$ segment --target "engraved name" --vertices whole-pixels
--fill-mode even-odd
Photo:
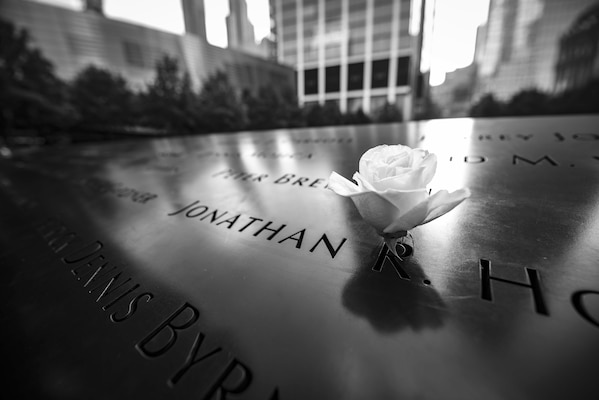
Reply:
[[[119,198],[128,199],[134,202],[144,204],[152,200],[156,199],[159,195],[149,192],[143,192],[133,188],[125,186],[121,183],[116,183],[103,179],[93,177],[82,179],[76,182],[78,184],[83,188],[91,191],[95,193],[106,194],[110,194]]]
[[[292,246],[297,249],[307,249],[311,254],[320,248],[324,248],[331,258],[335,257],[346,242],[348,238],[343,238],[340,240],[331,240],[326,233],[319,235],[308,232],[306,228],[300,229],[289,228],[286,224],[280,224],[257,217],[216,209],[200,203],[201,201],[197,200],[179,209],[167,214],[169,216],[177,216],[189,219],[195,219],[227,229],[241,233],[250,234],[254,237],[267,240],[282,245]],[[310,242],[305,246],[304,241]]]
[[[207,335],[198,325],[200,314],[198,308],[188,302],[184,302],[154,326],[135,344],[135,348],[140,355],[149,360],[158,359],[171,351],[183,337],[194,339],[184,358],[165,383],[172,389],[193,369],[198,374],[202,374],[198,384],[201,399],[226,398],[228,394],[241,394],[249,388],[254,378],[250,367],[229,350],[220,344],[210,340]],[[147,309],[149,302],[156,303],[156,295],[145,289],[128,274],[125,266],[106,255],[104,242],[96,240],[90,242],[82,241],[78,234],[70,229],[58,219],[50,218],[37,225],[37,230],[48,247],[59,257],[61,262],[69,268],[72,275],[94,299],[102,311],[109,312],[108,318],[113,323],[121,323],[134,316],[142,306]],[[271,393],[265,393],[264,398],[278,398],[279,392],[276,386]],[[209,368],[203,368],[207,364]]]
[[[268,174],[243,171],[238,171],[230,168],[218,172],[212,175],[213,178],[219,177],[218,178],[242,181],[255,182],[267,182],[278,185],[285,185],[285,184],[296,187],[317,188],[327,188],[327,180],[323,178],[304,177],[291,173],[287,173],[271,178]]]
[[[480,279],[480,299],[495,304],[495,297],[493,289],[494,285],[511,285],[529,291],[532,301],[532,308],[538,315],[550,316],[550,310],[544,295],[540,271],[527,267],[523,268],[526,278],[522,280],[514,280],[492,272],[492,264],[490,260],[480,258],[478,265],[478,271]],[[371,270],[380,274],[384,268],[392,268],[400,280],[413,283],[417,283],[402,264],[402,258],[395,256],[384,243],[380,249]],[[580,317],[592,325],[599,328],[599,318],[588,305],[593,302],[592,298],[599,296],[599,290],[587,289],[575,290],[571,295],[570,300],[573,308]],[[411,255],[413,249],[405,248],[397,249],[400,255],[405,256]],[[432,283],[429,279],[423,279],[424,287],[431,287]]]

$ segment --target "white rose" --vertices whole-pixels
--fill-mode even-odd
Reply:
[[[359,163],[359,171],[353,175],[356,184],[333,171],[329,179],[328,187],[339,195],[351,198],[356,206],[361,216],[385,238],[394,238],[405,236],[409,230],[438,218],[451,210],[471,195],[469,189],[461,189],[451,193],[443,189],[429,197],[426,187],[435,175],[437,163],[436,156],[423,149],[414,149],[401,145],[381,145],[364,152]],[[394,252],[395,240],[387,243]]]

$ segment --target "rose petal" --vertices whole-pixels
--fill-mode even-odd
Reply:
[[[390,223],[399,212],[397,207],[375,192],[363,192],[348,196],[351,198],[363,219],[377,230],[378,233],[383,232],[384,228]]]
[[[421,163],[420,166],[425,169],[422,175],[421,180],[422,187],[426,187],[432,180],[436,172],[437,166],[437,158],[435,154],[428,154]]]
[[[471,195],[470,190],[466,188],[455,191],[451,193],[445,190],[439,191],[429,198],[428,203],[428,210],[426,218],[422,223],[423,224],[427,223],[441,216],[450,211]]]
[[[454,192],[449,193],[445,190],[440,191],[431,196],[421,203],[416,206],[406,213],[400,218],[396,220],[384,229],[384,233],[391,233],[403,230],[410,230],[417,226],[427,223],[441,216],[450,211],[471,195],[469,189],[461,189]]]
[[[414,228],[419,225],[421,225],[427,216],[428,208],[428,202],[429,201],[425,200],[414,207],[406,213],[399,218],[395,220],[390,224],[382,231],[385,233],[394,233],[403,230],[408,231]]]
[[[354,183],[348,180],[342,176],[335,172],[332,172],[329,178],[328,188],[332,190],[339,195],[344,196],[348,196],[354,194],[361,192],[360,191],[359,187]]]
[[[400,145],[380,145],[366,151],[360,159],[359,170],[353,177],[355,184],[334,172],[330,175],[328,187],[340,195],[351,198],[362,217],[381,234],[410,230],[417,226],[431,221],[448,212],[470,196],[469,189],[462,189],[451,193],[441,191],[427,198],[426,187],[434,177],[437,165],[437,157],[423,149],[414,149]]]
[[[431,179],[434,174],[434,169],[432,176],[430,173],[431,166],[423,166],[406,173],[386,178],[372,182],[373,186],[378,190],[381,191],[389,189],[400,190],[411,190],[422,189],[426,187],[425,181]]]

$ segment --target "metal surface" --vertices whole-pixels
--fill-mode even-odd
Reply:
[[[2,322],[6,391],[62,399],[149,398],[346,399],[553,399],[594,397],[599,388],[599,116],[481,120],[457,119],[414,124],[271,131],[69,147],[28,152],[1,161],[1,208]],[[380,143],[402,143],[436,152],[440,161],[432,190],[470,187],[473,196],[444,217],[413,230],[415,254],[401,262],[381,252],[382,240],[359,216],[351,201],[324,188],[331,170],[351,178],[362,152]]]

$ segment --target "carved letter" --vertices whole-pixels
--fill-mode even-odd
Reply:
[[[287,237],[279,241],[278,243],[281,243],[287,240],[295,240],[296,242],[296,248],[301,248],[301,246],[306,229],[303,229],[299,231],[290,236]],[[298,235],[299,233],[299,238],[294,237],[297,235]]]
[[[240,217],[242,215],[237,215],[235,216],[230,218],[226,220],[217,223],[217,226],[225,223],[229,224],[227,228],[229,229],[233,228],[232,227],[237,221]]]
[[[482,156],[465,156],[464,158],[464,162],[467,163],[482,163],[486,161],[486,158]]]
[[[129,304],[128,310],[123,317],[118,317],[116,311],[110,315],[110,320],[116,323],[124,321],[134,314],[137,310],[138,304],[142,297],[147,297],[146,303],[149,303],[154,296],[153,294],[147,292],[138,295],[131,300]]]
[[[491,276],[491,262],[488,260],[480,259],[479,263],[481,280],[481,297],[486,300],[493,301],[491,282],[493,280],[532,289],[535,308],[536,312],[543,315],[549,315],[542,293],[540,283],[540,278],[536,270],[529,268],[525,268],[530,284],[523,283],[501,278]]]
[[[543,161],[544,160],[548,161],[551,165],[556,166],[558,165],[558,163],[546,155],[536,161],[532,161],[514,154],[513,159],[513,165],[516,165],[518,160],[520,160],[526,162],[530,164],[535,165]]]
[[[172,216],[178,214],[195,205],[200,202],[197,200],[192,203],[184,207],[183,208],[172,213],[167,214],[168,216]]]
[[[326,234],[323,234],[322,236],[313,247],[308,251],[313,252],[322,240],[325,244],[332,258],[336,257],[335,256],[341,248],[344,243],[348,239],[344,238],[336,249],[334,249]]]
[[[174,386],[192,366],[200,362],[221,351],[220,347],[213,349],[199,358],[196,358],[198,352],[201,347],[204,340],[205,336],[202,332],[199,332],[186,359],[184,364],[181,369],[170,378],[168,382],[169,386]]]
[[[151,358],[158,357],[166,353],[175,343],[177,339],[177,332],[186,329],[196,322],[199,317],[199,311],[188,303],[185,303],[147,336],[134,346],[144,356]],[[147,345],[152,342],[155,337],[165,329],[171,334],[165,342],[155,344],[156,349],[148,349]],[[175,319],[187,309],[191,311],[191,317],[179,325],[175,324]]]
[[[62,261],[68,264],[79,262],[91,256],[101,250],[103,245],[100,241],[95,241],[84,247],[71,253],[68,255],[62,258]]]
[[[250,222],[240,229],[239,228],[239,232],[242,232],[251,225],[255,222],[258,221],[263,221],[262,219],[253,217],[248,217],[252,220]]]
[[[581,290],[574,293],[573,294],[571,299],[574,307],[579,314],[586,320],[594,326],[599,327],[599,320],[593,317],[588,311],[585,307],[583,301],[583,296],[592,294],[599,295],[599,291],[587,290]]]
[[[295,174],[286,174],[274,181],[275,184],[283,184],[288,183],[291,179],[295,177]]]
[[[390,251],[387,245],[383,244],[380,251],[374,266],[373,265],[372,270],[377,272],[381,272],[384,264],[386,260],[390,261],[393,267],[400,278],[406,280],[410,281],[410,276],[401,266],[397,257],[392,253]]]
[[[595,141],[599,140],[599,134],[589,133],[578,133],[580,134],[575,134],[571,137],[575,140],[588,141]]]
[[[197,207],[195,207],[187,211],[185,215],[189,218],[194,218],[199,216],[205,213],[209,208],[206,206],[202,206],[204,205]],[[193,211],[198,210],[201,209],[202,209],[202,211],[195,214],[189,214]]]
[[[277,229],[273,229],[268,227],[271,225],[272,221],[270,221],[265,225],[252,236],[258,236],[261,232],[265,230],[273,232],[270,236],[268,236],[267,240],[270,240],[276,235],[286,226],[285,224],[281,225],[282,226]]]
[[[239,394],[249,387],[252,379],[252,374],[248,368],[236,359],[233,359],[227,366],[207,393],[206,398],[209,399],[217,392],[217,398],[222,399],[226,399],[226,394]],[[236,383],[233,387],[225,387],[225,384],[230,383],[227,378],[232,374],[236,368],[239,372],[239,377],[232,381]]]
[[[201,218],[202,221],[206,219],[211,216],[212,217],[210,221],[210,223],[212,223],[219,219],[228,213],[227,211],[224,211],[222,214],[218,215],[218,210],[216,210],[212,212]]]

